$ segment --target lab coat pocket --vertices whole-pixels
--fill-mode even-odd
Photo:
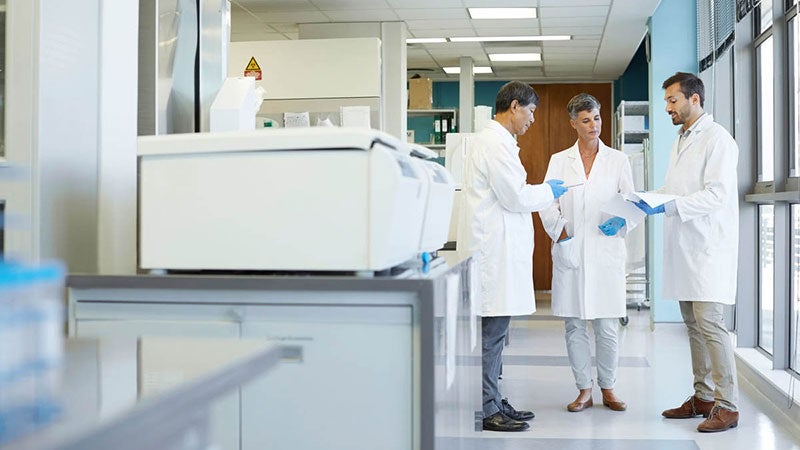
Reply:
[[[600,258],[601,264],[608,267],[623,269],[624,271],[627,256],[626,251],[625,242],[623,238],[616,236],[602,236],[597,241],[597,253]]]
[[[577,269],[580,263],[577,250],[576,239],[574,238],[561,242],[555,242],[551,250],[554,268],[558,269],[567,270]]]

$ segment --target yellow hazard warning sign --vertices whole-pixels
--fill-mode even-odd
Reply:
[[[254,57],[251,57],[249,62],[246,67],[244,71],[244,77],[253,77],[257,80],[262,80],[262,72],[260,67],[256,61]]]
[[[251,58],[245,70],[250,71],[256,70],[260,70],[260,67],[253,56]]]

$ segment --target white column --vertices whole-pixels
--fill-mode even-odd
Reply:
[[[136,274],[137,222],[137,87],[138,47],[138,0],[101,0],[99,74],[98,217],[97,228],[98,252],[98,272],[104,274]]]
[[[460,57],[460,64],[459,91],[459,133],[468,133],[473,131],[474,99],[474,76],[473,71],[474,63],[471,57]]]
[[[404,22],[385,22],[381,24],[382,74],[382,88],[381,103],[383,112],[382,117],[382,129],[388,133],[398,137],[401,141],[405,141],[407,125],[407,75],[406,26]]]

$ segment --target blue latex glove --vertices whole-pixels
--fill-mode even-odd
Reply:
[[[563,186],[564,181],[556,179],[548,180],[545,183],[549,184],[552,190],[553,194],[556,199],[563,195],[563,194],[567,192],[567,188]]]
[[[624,218],[618,217],[612,217],[597,227],[607,236],[613,236],[617,234],[621,228],[625,226],[626,222]]]
[[[650,215],[665,213],[665,208],[663,204],[658,206],[654,208],[651,207],[646,203],[642,200],[640,200],[634,204],[649,216]]]

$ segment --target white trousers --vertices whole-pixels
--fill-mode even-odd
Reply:
[[[615,382],[615,376],[618,363],[618,340],[619,318],[600,318],[591,320],[594,332],[596,352],[597,380],[601,389],[613,389]],[[578,389],[587,389],[593,386],[591,369],[592,361],[589,337],[587,327],[589,320],[574,318],[565,318],[566,337],[566,344],[569,360]]]

